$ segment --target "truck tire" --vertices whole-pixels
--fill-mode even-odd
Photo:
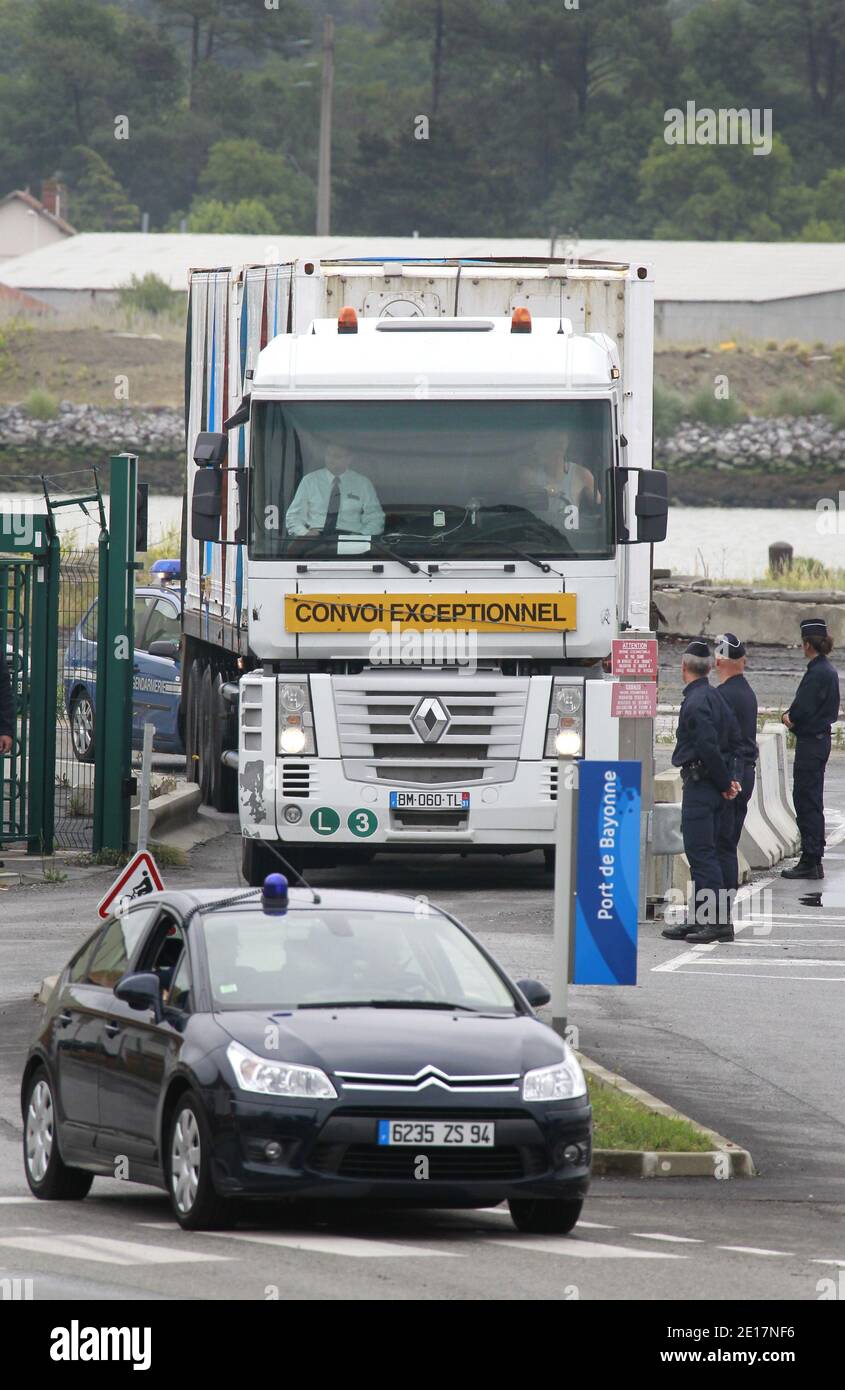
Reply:
[[[183,716],[186,770],[186,780],[191,783],[198,783],[198,725],[201,669],[199,661],[195,659],[190,666],[186,684],[183,694]]]
[[[210,736],[212,761],[211,778],[211,805],[220,812],[232,813],[237,810],[236,789],[236,773],[222,764],[222,753],[231,744],[231,707],[221,694],[225,680],[219,672],[212,677],[211,704],[211,727]]]
[[[266,847],[262,841],[254,838],[244,838],[242,842],[242,874],[248,886],[253,887],[261,887],[268,874],[280,869],[280,864]]]
[[[204,663],[199,683],[198,720],[197,740],[198,744],[198,779],[203,804],[210,805],[212,792],[212,750],[211,746],[212,734],[212,674],[210,665]]]

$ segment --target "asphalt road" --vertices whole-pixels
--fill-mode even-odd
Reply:
[[[515,1234],[505,1211],[380,1216],[360,1209],[317,1226],[269,1208],[229,1235],[185,1235],[172,1223],[162,1194],[99,1178],[83,1204],[45,1204],[29,1200],[20,1162],[19,1072],[35,1012],[29,996],[42,975],[58,969],[94,921],[94,908],[110,878],[109,870],[79,870],[66,882],[14,889],[0,896],[0,1277],[32,1277],[36,1297],[364,1298],[667,1299],[815,1299],[830,1291],[845,1263],[845,1200],[842,1177],[845,1132],[843,994],[845,983],[845,845],[831,848],[821,907],[801,904],[802,889],[775,878],[753,902],[753,915],[733,946],[687,948],[663,940],[653,922],[641,930],[639,985],[629,989],[573,988],[571,1012],[583,1051],[751,1149],[761,1176],[748,1180],[597,1181],[573,1236],[540,1239]],[[423,893],[458,914],[493,949],[513,976],[550,977],[552,905],[549,880],[537,855],[508,859],[378,859],[371,867],[315,872],[314,881]],[[193,852],[189,868],[167,871],[168,881],[216,886],[239,883],[240,839],[229,829]],[[845,831],[845,760],[836,758],[828,776],[830,839]]]

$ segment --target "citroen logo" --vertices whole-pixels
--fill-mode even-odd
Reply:
[[[450,713],[438,697],[424,697],[418,703],[411,716],[411,724],[422,742],[432,744],[438,742],[449,726],[451,719]]]

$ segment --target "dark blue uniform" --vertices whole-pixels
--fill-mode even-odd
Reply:
[[[0,736],[6,735],[14,736],[15,728],[15,722],[14,701],[11,686],[11,681],[4,652],[0,651]]]
[[[737,851],[750,800],[754,789],[758,751],[756,740],[758,704],[754,691],[743,674],[735,674],[717,687],[717,693],[727,704],[736,718],[740,734],[738,779],[742,788],[733,801],[722,800],[722,804],[717,848],[725,887],[735,896],[739,880]]]
[[[810,661],[788,713],[792,729],[796,737],[796,749],[793,772],[793,795],[802,848],[802,858],[820,863],[825,849],[825,826],[823,802],[824,773],[831,747],[831,725],[838,718],[840,701],[838,673],[825,655],[819,654]]]
[[[729,789],[735,777],[739,781],[740,733],[735,717],[727,704],[703,675],[686,685],[681,705],[672,764],[681,768],[683,785],[681,827],[692,883],[690,920],[703,927],[727,924],[728,918],[724,881],[717,846],[722,808],[725,803],[721,793]]]

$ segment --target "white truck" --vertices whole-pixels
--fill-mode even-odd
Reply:
[[[666,535],[666,474],[651,471],[653,285],[643,265],[551,261],[407,259],[400,262],[316,260],[232,270],[197,270],[191,274],[186,400],[188,457],[183,550],[183,721],[188,760],[208,802],[240,811],[244,875],[252,884],[280,865],[272,845],[296,868],[407,851],[515,853],[541,848],[552,859],[558,756],[605,758],[652,755],[650,722],[611,717],[611,639],[650,632],[651,544]]]

